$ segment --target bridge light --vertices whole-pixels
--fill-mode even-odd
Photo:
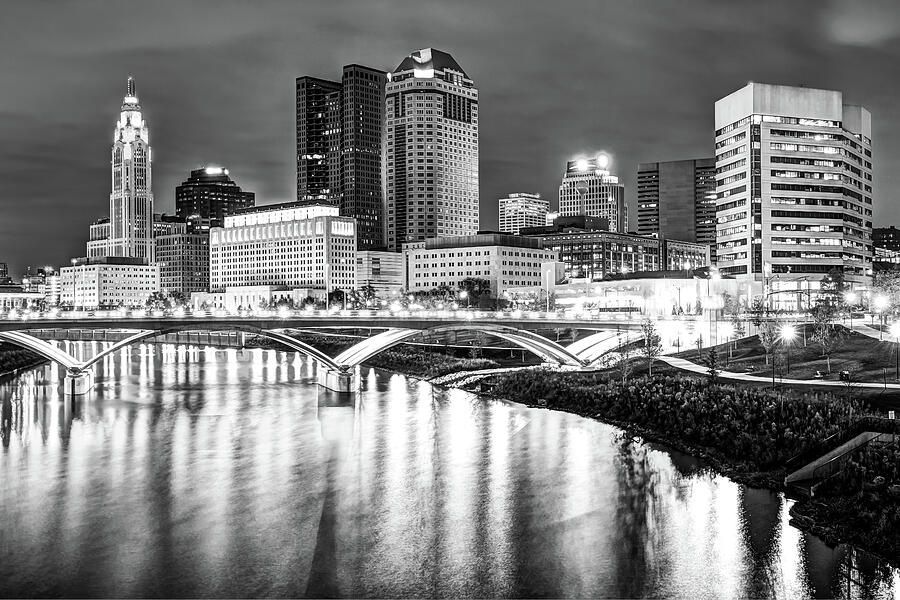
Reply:
[[[281,319],[286,319],[290,317],[291,316],[291,312],[289,308],[285,306],[283,306],[278,309],[278,317]]]

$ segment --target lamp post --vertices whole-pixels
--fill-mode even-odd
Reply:
[[[784,323],[780,329],[780,337],[785,348],[786,354],[786,371],[789,375],[790,369],[790,345],[797,335],[796,326],[790,323]]]
[[[879,314],[879,320],[880,324],[879,333],[879,339],[883,340],[884,311],[887,307],[889,302],[886,296],[880,295],[875,298],[875,307]]]
[[[73,291],[72,308],[73,313],[75,309],[76,290],[75,277],[75,271],[76,259],[72,258],[70,262],[72,266],[72,283]]]
[[[853,326],[852,323],[853,312],[853,308],[858,299],[858,297],[856,293],[852,291],[849,291],[844,294],[844,299],[848,306],[849,321],[851,331]]]
[[[469,295],[468,291],[464,290],[460,292],[459,297],[461,299],[467,300],[466,301],[466,307],[468,310],[469,306],[469,300],[468,302]]]

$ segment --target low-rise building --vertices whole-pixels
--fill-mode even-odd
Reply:
[[[404,288],[404,255],[401,253],[385,251],[359,250],[357,254],[357,285],[360,289],[370,286],[378,296],[387,296]]]
[[[483,232],[476,235],[429,239],[404,245],[405,267],[405,288],[412,293],[427,293],[445,286],[454,289],[467,278],[484,279],[490,283],[491,297],[497,298],[510,286],[541,285],[543,263],[556,261],[556,252],[544,248],[540,240],[499,233]]]
[[[308,289],[298,288],[290,289],[285,286],[265,286],[243,286],[231,287],[215,292],[196,292],[191,294],[190,300],[194,310],[215,310],[222,309],[232,312],[240,310],[255,310],[259,308],[271,308],[283,303],[296,308],[302,306],[307,299],[322,302],[326,301],[324,289]]]
[[[327,293],[337,290],[349,291],[356,288],[356,223],[354,218],[338,216],[338,207],[331,205],[290,202],[242,211],[224,218],[224,227],[213,227],[210,232],[210,292],[217,292],[240,286],[283,286],[287,288],[320,289]]]
[[[40,308],[43,302],[44,298],[43,294],[35,291],[27,291],[21,286],[3,283],[0,283],[0,318],[2,318],[7,311],[34,308]]]
[[[144,306],[151,294],[160,290],[160,280],[159,267],[155,265],[147,265],[144,258],[103,257],[74,259],[72,266],[60,269],[60,296],[62,305],[85,309]]]

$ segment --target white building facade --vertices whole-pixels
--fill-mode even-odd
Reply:
[[[105,232],[108,236],[104,256],[142,258],[149,264],[154,261],[154,248],[152,231],[153,211],[152,178],[151,173],[152,153],[149,140],[149,128],[143,117],[136,93],[133,77],[129,77],[119,119],[114,130],[111,151],[111,192],[109,202],[109,221]],[[102,228],[91,228],[91,240],[88,244],[88,257],[98,258],[102,245],[99,238]]]
[[[503,234],[490,233],[450,238],[436,238],[409,244],[404,247],[405,265],[405,287],[409,293],[427,293],[445,286],[455,290],[466,278],[484,279],[490,283],[492,297],[499,298],[508,287],[542,285],[542,263],[557,261],[556,251],[544,249],[541,240]]]
[[[605,217],[609,220],[610,232],[627,233],[628,218],[625,200],[625,187],[619,183],[618,177],[611,175],[608,170],[609,158],[603,155],[593,158],[567,161],[567,167],[559,189],[559,216],[570,216],[579,215]]]
[[[540,194],[522,193],[512,193],[508,197],[499,199],[498,223],[500,231],[517,235],[523,227],[536,227],[545,226],[549,209],[549,202],[541,198]]]
[[[871,246],[873,199],[873,172],[871,140],[871,115],[865,108],[843,104],[842,92],[752,83],[715,103],[715,123],[717,219],[716,248],[717,263],[721,273],[755,280],[767,297],[781,293],[794,304],[800,290],[816,290],[824,276],[836,268],[853,287],[866,287],[872,265]]]
[[[280,286],[326,290],[326,292],[356,289],[356,224],[354,218],[338,216],[339,208],[331,205],[312,205],[293,202],[262,207],[226,217],[222,228],[212,228],[210,232],[210,291],[215,292],[238,286]]]
[[[360,289],[369,286],[373,288],[376,295],[383,297],[400,291],[404,285],[404,254],[396,252],[362,250],[357,252],[357,284]]]
[[[158,266],[144,264],[143,259],[114,257],[108,257],[89,260],[82,259],[71,266],[60,269],[59,295],[61,305],[81,309],[89,309],[125,307],[143,307],[150,295],[160,289],[160,276]]]
[[[473,81],[450,55],[441,51],[428,48],[411,53],[388,77],[386,88],[385,160],[387,247],[397,252],[406,243],[437,237],[473,235],[479,228],[479,206],[478,93]]]

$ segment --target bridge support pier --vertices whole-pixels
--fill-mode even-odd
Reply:
[[[74,396],[87,394],[93,387],[93,373],[89,369],[76,374],[67,373],[64,382],[64,394],[67,396]]]
[[[338,392],[355,392],[357,388],[356,376],[354,371],[343,371],[331,369],[324,367],[319,367],[317,374],[318,384],[327,389]]]

